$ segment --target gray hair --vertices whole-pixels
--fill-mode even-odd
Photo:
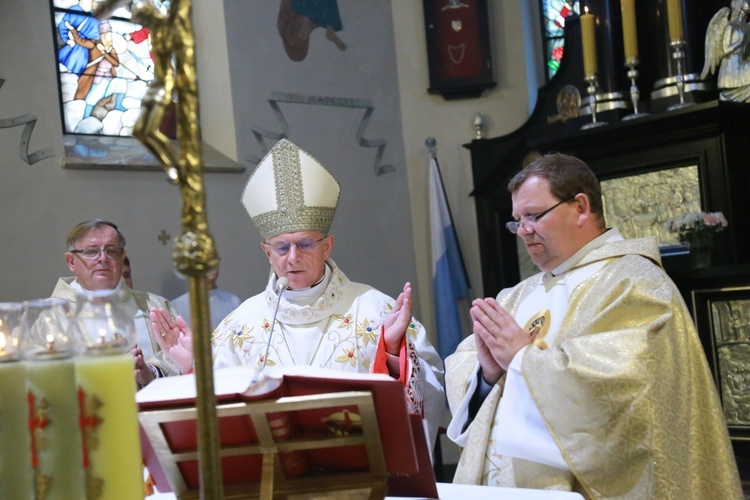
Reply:
[[[102,219],[91,219],[80,223],[73,227],[67,235],[66,242],[68,251],[74,250],[76,242],[91,230],[98,229],[104,226],[109,226],[115,229],[118,237],[120,248],[124,248],[126,243],[125,238],[121,231],[119,230],[117,225],[109,221]]]

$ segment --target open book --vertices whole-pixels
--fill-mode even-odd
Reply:
[[[407,495],[417,491],[426,496],[436,496],[435,481],[420,418],[408,415],[403,385],[385,374],[348,373],[304,366],[300,367],[268,367],[262,372],[246,367],[221,368],[213,371],[222,454],[222,473],[225,486],[241,486],[260,481],[262,474],[262,455],[257,449],[268,448],[268,437],[263,444],[264,429],[270,429],[273,445],[278,450],[277,473],[286,482],[332,472],[344,480],[347,474],[355,475],[377,468],[377,457],[367,449],[367,428],[376,429],[374,439],[382,444],[382,457],[389,480],[388,495]],[[195,417],[175,416],[194,407],[196,395],[195,376],[187,375],[157,379],[137,393],[147,464],[160,491],[179,489],[198,490],[197,431]],[[318,401],[286,406],[300,397],[319,398],[325,395],[342,396],[326,406]],[[367,417],[367,404],[353,404],[351,397],[364,395],[370,400],[371,419]],[[266,402],[262,421],[249,413]],[[330,442],[318,449],[308,442],[313,438]],[[168,453],[175,462],[164,465]],[[338,439],[341,445],[329,443]]]

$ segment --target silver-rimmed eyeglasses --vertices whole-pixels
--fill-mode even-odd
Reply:
[[[561,201],[549,208],[539,213],[526,216],[521,218],[520,220],[507,222],[505,227],[513,234],[517,234],[520,227],[528,230],[528,228],[533,226],[536,222],[555,208],[563,204],[574,200],[575,196]]]
[[[310,253],[317,247],[318,243],[324,240],[328,236],[324,236],[321,238],[316,240],[311,238],[304,238],[298,241],[292,242],[282,241],[273,243],[269,242],[264,242],[264,244],[270,246],[277,255],[284,256],[290,251],[292,245],[295,245],[298,251],[304,253]]]
[[[110,259],[119,259],[123,253],[123,249],[115,247],[98,248],[90,247],[83,249],[78,249],[70,250],[69,253],[80,254],[85,260],[96,260],[103,252],[105,256]]]

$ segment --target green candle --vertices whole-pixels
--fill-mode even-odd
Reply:
[[[68,358],[47,358],[33,360],[27,363],[28,411],[28,425],[31,432],[31,449],[36,498],[45,498],[45,500],[57,500],[80,499],[85,497],[82,461],[82,441],[79,429],[78,414],[74,368],[72,360]]]

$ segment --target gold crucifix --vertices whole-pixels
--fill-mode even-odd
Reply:
[[[220,499],[223,493],[219,455],[219,441],[212,367],[210,337],[210,321],[206,274],[218,265],[218,255],[212,238],[208,230],[202,159],[198,93],[195,60],[195,43],[191,17],[191,0],[172,0],[169,12],[165,15],[148,0],[136,0],[131,7],[132,20],[150,30],[152,47],[155,63],[154,77],[142,102],[142,111],[133,133],[156,157],[164,166],[169,181],[179,186],[182,197],[182,221],[181,234],[174,239],[173,262],[178,272],[188,276],[189,285],[197,393],[196,403],[201,474],[200,480],[201,498]],[[164,114],[172,99],[176,93],[178,121],[177,130],[178,148],[174,147],[167,137],[159,130]],[[105,0],[97,7],[95,15],[100,18],[107,17],[121,4],[128,0]]]

